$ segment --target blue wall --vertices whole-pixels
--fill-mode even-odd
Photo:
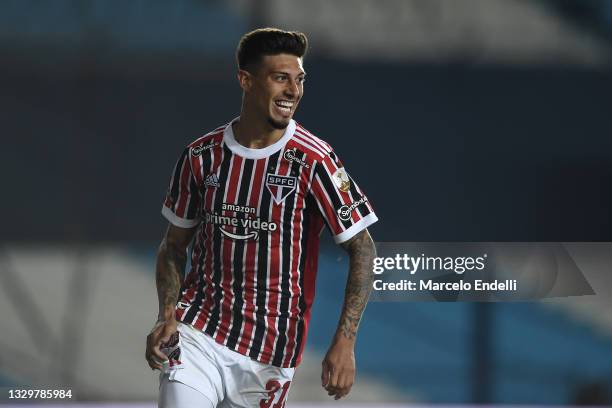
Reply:
[[[381,64],[354,64],[307,59],[308,78],[305,94],[296,118],[309,129],[329,141],[368,195],[381,219],[373,229],[376,240],[401,241],[573,241],[612,240],[612,144],[609,108],[612,104],[612,73],[577,70],[413,66]],[[137,77],[68,67],[64,73],[18,72],[0,66],[0,120],[4,143],[0,153],[0,167],[8,176],[2,188],[18,199],[1,201],[0,212],[17,216],[7,218],[3,236],[15,240],[156,241],[164,227],[158,212],[174,163],[185,144],[239,114],[240,94],[231,60],[199,62],[201,71],[196,77],[146,76],[148,71]]]
[[[356,352],[358,370],[420,397],[426,402],[447,403],[473,403],[474,369],[478,351],[474,349],[475,303],[393,302],[371,302],[368,306],[359,330]],[[491,311],[489,332],[491,342],[489,384],[489,402],[511,404],[571,404],[579,388],[589,383],[602,382],[612,389],[612,369],[609,364],[612,353],[612,339],[596,332],[590,327],[571,320],[565,315],[537,303],[495,303],[486,305]],[[316,299],[314,304],[308,344],[322,353],[326,351],[337,325],[346,278],[347,260],[340,249],[326,248],[320,259]]]

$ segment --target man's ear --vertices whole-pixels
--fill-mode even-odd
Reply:
[[[246,92],[249,91],[252,85],[252,77],[250,73],[248,71],[244,70],[239,70],[237,76],[239,83],[240,87]]]

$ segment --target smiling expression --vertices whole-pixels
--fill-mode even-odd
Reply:
[[[245,102],[260,115],[267,118],[268,124],[275,129],[283,129],[287,127],[303,95],[303,87],[305,74],[301,58],[290,54],[265,55],[252,73],[246,73],[250,79],[245,89]]]

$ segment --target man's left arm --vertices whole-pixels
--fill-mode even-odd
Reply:
[[[368,230],[364,229],[353,237],[340,245],[349,253],[349,272],[342,311],[339,323],[331,345],[323,361],[322,374],[322,385],[328,391],[328,395],[333,396],[336,400],[348,394],[353,384],[356,371],[355,367],[354,346],[360,319],[368,301],[369,295],[372,289],[373,274],[372,270],[373,260],[376,255],[376,249]]]

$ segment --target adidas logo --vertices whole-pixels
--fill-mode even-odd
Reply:
[[[220,187],[220,184],[217,175],[214,173],[212,173],[205,179],[204,184],[205,186],[212,187]]]

